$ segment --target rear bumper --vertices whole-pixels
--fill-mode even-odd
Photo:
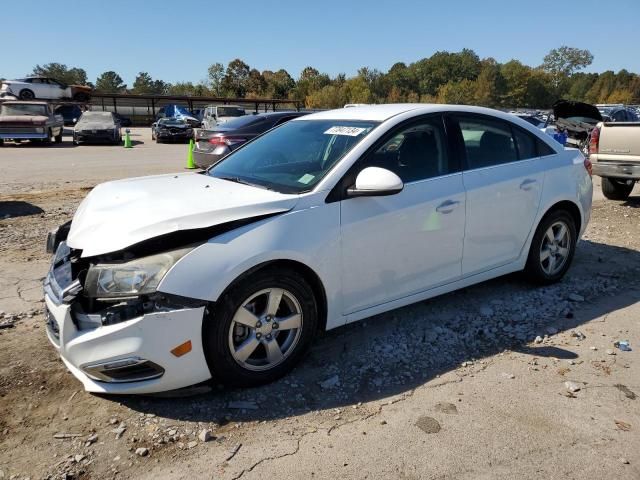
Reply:
[[[200,168],[206,168],[219,162],[226,154],[218,155],[220,154],[207,153],[194,149],[193,153],[194,163]]]
[[[602,177],[640,180],[640,164],[600,163],[602,162],[595,162],[592,167],[594,174]]]

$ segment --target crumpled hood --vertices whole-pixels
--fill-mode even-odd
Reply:
[[[75,213],[66,243],[72,248],[82,250],[82,256],[87,257],[114,252],[157,236],[178,231],[210,227],[232,221],[291,210],[297,202],[298,196],[285,194],[214,178],[203,174],[185,173],[134,178],[104,183],[95,187],[83,201]]]

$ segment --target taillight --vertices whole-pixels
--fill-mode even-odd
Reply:
[[[597,154],[599,149],[599,141],[600,131],[599,127],[595,127],[591,132],[590,136],[589,145],[589,154]]]
[[[589,158],[585,158],[584,161],[584,166],[590,176],[592,176],[592,172],[593,170],[591,160],[590,162]]]
[[[210,144],[220,146],[230,146],[245,142],[247,139],[236,137],[214,136],[208,140]]]

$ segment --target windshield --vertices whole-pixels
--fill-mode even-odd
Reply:
[[[302,120],[288,122],[256,139],[230,154],[221,162],[209,169],[207,173],[214,177],[263,187],[285,193],[299,193],[311,190],[341,158],[365,137],[377,124],[376,122],[329,120]]]
[[[244,110],[236,107],[217,107],[217,115],[220,117],[237,117],[245,115],[245,114]]]
[[[79,123],[90,122],[88,121],[96,122],[94,121],[105,122],[113,122],[113,117],[111,112],[92,112],[88,111],[84,112],[80,118]]]
[[[46,105],[30,104],[5,104],[0,107],[0,111],[2,115],[17,115],[40,116],[48,116]]]

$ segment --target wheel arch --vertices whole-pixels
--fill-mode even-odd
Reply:
[[[239,275],[228,285],[220,296],[221,297],[237,284],[258,271],[275,268],[288,268],[295,271],[303,277],[309,284],[313,291],[318,307],[318,330],[323,332],[326,328],[328,312],[327,294],[322,281],[317,273],[309,266],[297,260],[285,259],[275,259],[262,262],[252,267]]]
[[[567,211],[575,221],[576,231],[577,233],[581,232],[582,224],[582,217],[581,210],[575,202],[568,200],[563,200],[555,203],[548,208],[540,218],[538,225],[551,213],[561,210]]]

